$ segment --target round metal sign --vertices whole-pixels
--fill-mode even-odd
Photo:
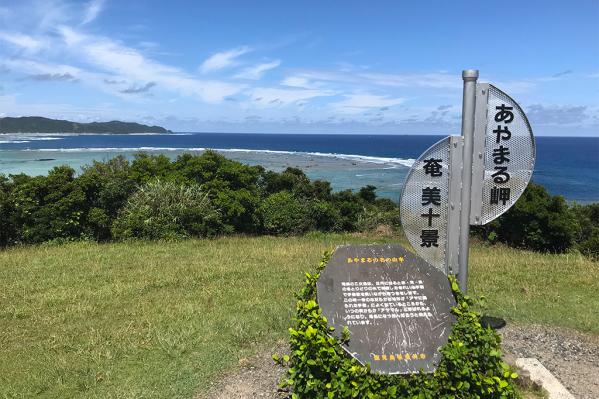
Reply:
[[[477,84],[477,101],[475,137],[484,135],[484,150],[475,155],[475,160],[473,166],[473,191],[471,224],[484,225],[495,219],[507,211],[517,200],[521,196],[531,179],[535,162],[535,141],[529,121],[519,105],[507,94],[490,84]],[[476,168],[476,155],[484,161],[482,168]],[[480,190],[475,194],[474,189]],[[482,184],[475,184],[482,180]]]
[[[435,144],[422,154],[414,163],[405,181],[400,201],[400,214],[403,231],[412,246],[420,256],[439,269],[445,271],[445,251],[446,251],[449,190],[450,137],[446,137]]]

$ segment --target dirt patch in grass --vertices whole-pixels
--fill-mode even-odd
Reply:
[[[513,364],[516,357],[535,357],[557,377],[576,398],[585,399],[599,399],[599,336],[584,334],[568,329],[536,325],[510,324],[500,331],[503,338],[503,346],[507,361]],[[214,382],[208,392],[197,397],[197,399],[250,399],[254,398],[277,399],[287,398],[289,393],[278,391],[278,383],[286,370],[274,363],[271,357],[273,353],[281,354],[289,353],[285,341],[280,341],[275,348],[268,349],[249,359],[241,359],[237,367]],[[523,393],[525,399],[543,398],[542,393],[532,389]]]
[[[217,381],[212,384],[207,393],[199,395],[196,399],[240,399],[249,398],[272,399],[282,399],[288,397],[288,393],[278,389],[278,385],[285,371],[283,367],[275,363],[272,359],[272,354],[276,353],[281,355],[289,353],[288,347],[285,341],[279,341],[276,346],[262,351],[257,355],[251,358],[242,358],[235,369],[224,375]]]

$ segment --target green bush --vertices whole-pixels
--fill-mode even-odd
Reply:
[[[141,182],[136,182],[133,178],[129,161],[123,156],[118,156],[105,162],[94,161],[91,165],[84,166],[81,175],[77,178],[78,184],[86,194],[86,207],[88,211],[85,224],[87,235],[101,241],[108,240],[112,237],[110,229],[119,212],[126,203],[129,197]]]
[[[400,218],[399,209],[396,209],[385,211],[375,207],[370,206],[365,208],[363,212],[359,215],[357,225],[358,230],[363,231],[374,231],[380,226],[388,226],[395,230],[400,229],[401,223]]]
[[[219,233],[222,227],[219,214],[214,208],[207,194],[196,184],[183,186],[173,182],[164,182],[157,180],[145,184],[132,194],[118,218],[114,222],[112,230],[116,239],[136,238],[155,239],[169,239],[190,236],[211,236]]]
[[[313,221],[312,223],[315,229],[324,232],[338,231],[342,228],[339,223],[340,217],[339,210],[329,202],[322,200],[312,200],[308,206],[309,218]]]
[[[121,156],[86,166],[78,176],[72,168],[65,166],[55,168],[46,176],[0,175],[0,216],[2,223],[0,246],[56,240],[76,240],[84,238],[106,241],[131,236],[147,237],[162,236],[161,230],[169,231],[168,236],[246,233],[255,234],[300,234],[310,230],[355,232],[376,230],[381,224],[399,229],[399,207],[393,201],[376,197],[376,187],[369,185],[356,192],[349,190],[334,193],[329,182],[309,179],[299,168],[288,168],[282,172],[269,171],[260,166],[251,166],[229,159],[213,151],[206,151],[200,155],[183,154],[173,160],[163,155],[136,154],[132,162]],[[562,197],[549,195],[543,187],[531,184],[512,209],[488,225],[473,227],[472,232],[491,242],[503,242],[512,246],[542,251],[560,252],[575,249],[588,256],[599,258],[599,204],[569,206]],[[190,219],[202,219],[201,215],[178,218],[178,225],[169,222],[162,230],[158,224],[140,221],[158,218],[143,219],[139,213],[135,227],[123,228],[125,210],[137,188],[156,179],[180,188],[201,186],[208,196],[212,209],[218,209],[218,217],[213,215],[201,222],[183,222]],[[133,215],[129,215],[128,223],[133,223]]]
[[[514,384],[517,374],[501,360],[500,336],[492,330],[481,326],[480,315],[472,309],[472,300],[461,293],[455,278],[450,277],[451,286],[458,305],[451,310],[457,317],[447,344],[440,349],[443,356],[435,372],[430,374],[420,373],[407,376],[394,376],[370,373],[369,365],[363,366],[343,350],[338,339],[332,336],[332,331],[316,302],[316,281],[331,255],[327,253],[315,274],[307,274],[306,285],[298,296],[295,327],[289,329],[291,356],[273,356],[274,360],[289,367],[281,383],[282,387],[291,389],[293,399],[324,398],[436,398],[519,398]],[[344,341],[349,338],[346,330],[343,334]]]
[[[374,186],[368,186],[356,193],[349,190],[333,194],[330,183],[318,180],[312,181],[298,168],[288,168],[281,173],[267,170],[260,166],[251,166],[229,159],[213,151],[206,151],[200,155],[182,154],[172,161],[168,156],[138,153],[131,162],[122,156],[84,166],[79,176],[69,167],[57,167],[46,176],[0,175],[0,215],[3,225],[0,235],[0,246],[56,240],[90,238],[101,241],[131,237],[154,237],[243,233],[298,234],[314,229],[321,231],[355,231],[374,224],[365,220],[386,219],[386,215],[376,215],[397,210],[397,205],[390,201],[376,198]],[[138,188],[157,179],[178,188],[201,185],[212,207],[219,210],[219,218],[211,217],[197,224],[178,217],[176,223],[167,223],[161,227],[157,209],[149,217],[139,210],[131,213],[132,202],[140,201],[140,193],[134,194]]]
[[[365,202],[372,203],[376,200],[376,187],[371,185],[366,185],[368,186],[363,187],[359,190],[358,195],[361,199],[365,201]]]
[[[581,253],[594,259],[599,259],[599,228],[594,228],[589,236],[588,236],[581,242],[577,246],[577,248]]]
[[[86,201],[85,194],[76,181],[75,172],[71,167],[61,166],[52,169],[47,176],[30,177],[25,175],[13,176],[13,186],[9,196],[9,202],[14,214],[7,219],[14,223],[16,236],[11,242],[39,243],[54,239],[77,239],[84,236],[84,216],[86,208]]]
[[[166,156],[161,154],[159,155],[151,155],[141,152],[136,155],[130,167],[130,177],[135,181],[141,184],[156,179],[167,179],[172,176],[174,170],[174,166],[170,159]]]
[[[311,226],[311,221],[308,214],[308,210],[307,206],[288,191],[281,191],[270,195],[264,200],[260,208],[260,213],[262,216],[264,231],[270,234],[296,234],[305,232],[309,230]]]
[[[596,204],[579,205],[577,204],[573,205],[572,209],[575,215],[577,221],[576,246],[580,252],[595,259],[599,259],[599,204],[595,203]]]
[[[173,163],[174,173],[172,177],[186,184],[191,183],[201,184],[210,194],[211,201],[220,211],[226,233],[240,232],[249,233],[259,232],[259,220],[258,209],[261,198],[258,185],[260,174],[263,168],[256,166],[249,166],[229,159],[213,151],[207,151],[198,156],[183,154]]]
[[[339,224],[342,231],[358,231],[358,220],[361,214],[365,210],[364,201],[357,196],[350,190],[346,190],[332,194],[332,204],[339,212]]]
[[[504,242],[511,246],[529,249],[537,251],[564,252],[574,246],[576,237],[576,220],[574,214],[562,196],[551,196],[544,187],[537,184],[531,183],[526,189],[523,194],[509,211],[494,221],[485,226],[480,227],[472,230],[488,240]]]
[[[2,223],[0,230],[0,248],[17,242],[18,232],[18,225],[15,219],[15,209],[11,196],[15,183],[5,176],[0,174],[0,219]]]

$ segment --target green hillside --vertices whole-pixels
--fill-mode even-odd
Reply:
[[[81,123],[64,120],[59,120],[33,116],[31,117],[8,117],[0,118],[0,133],[100,133],[112,133],[116,134],[139,133],[168,133],[171,131],[159,126],[150,126],[137,123],[116,121],[104,122]]]

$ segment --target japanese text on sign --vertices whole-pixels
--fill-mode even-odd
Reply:
[[[492,154],[495,172],[491,175],[495,184],[491,189],[490,198],[490,204],[499,204],[501,201],[504,206],[510,199],[510,187],[503,187],[510,179],[510,174],[508,168],[510,157],[509,142],[511,138],[511,133],[509,129],[509,125],[514,119],[513,107],[503,104],[495,107],[496,111],[494,119],[497,124],[497,128],[492,131],[496,136],[495,144]]]
[[[428,317],[432,317],[431,309],[427,302],[427,297],[424,293],[424,287],[422,279],[414,281],[378,281],[342,282],[342,291],[344,308],[346,315],[345,320],[348,326],[355,325],[371,325],[385,319]]]
[[[433,228],[434,225],[433,220],[440,218],[441,214],[435,212],[437,208],[441,206],[441,189],[437,187],[433,187],[427,186],[422,189],[421,204],[428,207],[427,211],[420,216],[425,219],[427,228],[421,230],[421,247],[438,247],[439,234],[439,230]],[[443,173],[442,170],[441,159],[430,158],[424,160],[423,168],[426,175],[429,175],[433,178],[437,178],[442,177]]]

